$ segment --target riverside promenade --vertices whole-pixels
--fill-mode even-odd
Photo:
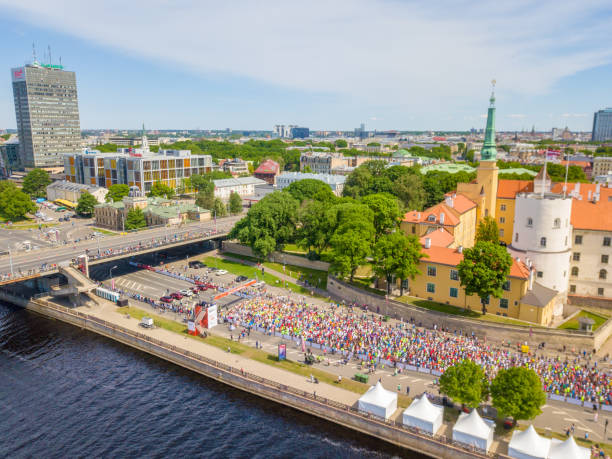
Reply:
[[[36,299],[27,304],[27,309],[80,327],[105,336],[250,393],[288,406],[393,444],[433,457],[460,459],[464,458],[509,457],[496,451],[507,448],[496,441],[489,454],[467,449],[451,442],[449,432],[445,431],[440,435],[432,437],[404,427],[394,420],[400,416],[402,409],[398,409],[390,421],[357,412],[356,406],[358,394],[330,384],[312,384],[305,377],[224,351],[201,340],[160,328],[142,329],[135,318],[128,318],[119,312],[114,304],[103,300],[94,306],[92,301],[88,306],[71,309],[49,302],[45,299]]]

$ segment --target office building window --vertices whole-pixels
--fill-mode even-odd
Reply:
[[[576,261],[580,261],[580,253],[578,252],[574,252],[572,256],[573,260]]]
[[[578,245],[582,244],[583,236],[581,235],[575,235],[574,243]]]
[[[598,296],[604,296],[604,288],[598,288]]]
[[[508,309],[508,299],[502,298],[500,300],[499,307],[504,309]]]
[[[576,285],[570,285],[569,291],[571,292],[569,293],[576,293]]]
[[[603,246],[605,246],[609,247],[611,244],[611,238],[609,237],[604,237],[603,240]]]
[[[459,280],[458,270],[452,269],[450,271],[450,279],[455,281]]]
[[[609,255],[601,255],[601,263],[604,264],[608,264],[609,259]]]
[[[426,288],[428,293],[435,293],[435,284],[431,283],[427,283],[427,287]]]
[[[571,275],[574,276],[574,277],[579,275],[579,271],[578,267],[572,267],[571,271]]]
[[[455,298],[459,297],[458,296],[458,289],[454,287],[451,287],[450,290],[450,297]]]
[[[431,277],[435,277],[437,275],[437,271],[436,267],[432,266],[428,266],[427,269],[427,275]]]

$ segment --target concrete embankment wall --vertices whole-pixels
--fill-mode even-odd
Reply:
[[[40,299],[27,303],[27,309],[48,317],[54,318],[94,332],[123,343],[239,389],[344,426],[387,442],[419,452],[435,458],[471,459],[492,457],[480,453],[466,450],[447,442],[444,437],[427,437],[385,421],[357,413],[352,407],[313,395],[257,376],[242,372],[238,369],[176,347],[145,335],[85,314],[55,305]],[[503,455],[495,455],[499,458],[508,458]]]
[[[353,287],[330,276],[327,283],[327,290],[333,297],[350,303],[355,302],[361,305],[367,304],[370,310],[406,321],[412,319],[428,327],[438,326],[470,334],[474,332],[479,337],[485,336],[490,339],[499,340],[511,340],[514,344],[527,341],[532,344],[546,343],[546,346],[553,346],[559,348],[564,345],[570,348],[592,350],[598,350],[612,333],[612,319],[608,321],[593,333],[587,333],[578,331],[562,330],[494,323],[490,322],[466,319],[459,316],[454,316],[392,300],[387,300],[383,297]]]
[[[277,263],[292,265],[317,270],[328,271],[330,264],[326,262],[314,260],[310,260],[301,256],[278,252],[273,252],[269,257],[269,261]],[[235,242],[223,241],[222,246],[222,250],[226,252],[244,256],[255,257],[251,249],[251,248]]]

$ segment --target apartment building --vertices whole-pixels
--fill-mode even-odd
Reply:
[[[606,175],[612,171],[612,157],[595,157],[593,160],[593,166],[592,175],[595,176]]]
[[[346,180],[346,176],[317,173],[287,172],[284,172],[276,177],[276,183],[279,190],[283,190],[294,182],[306,179],[312,179],[321,181],[329,185],[333,193],[337,196],[341,196],[344,186]]]

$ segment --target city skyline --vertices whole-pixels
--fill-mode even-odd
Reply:
[[[2,38],[7,44],[0,51],[6,70],[0,73],[0,104],[9,108],[0,113],[0,130],[16,127],[9,70],[31,60],[32,42],[36,43],[39,60],[45,60],[44,51],[51,45],[54,64],[61,54],[66,69],[77,73],[82,129],[135,129],[144,121],[149,129],[244,129],[271,130],[275,124],[295,124],[317,130],[351,130],[364,121],[367,130],[460,130],[479,129],[485,119],[489,80],[497,78],[498,129],[508,131],[570,127],[574,131],[591,131],[594,112],[612,105],[612,99],[605,99],[612,75],[612,52],[604,47],[612,38],[612,32],[606,26],[612,11],[603,1],[583,5],[522,2],[518,5],[489,5],[485,10],[469,5],[416,6],[409,2],[348,2],[324,6],[313,3],[309,10],[268,1],[256,7],[247,2],[232,8],[186,2],[179,7],[143,8],[139,1],[121,6],[122,15],[116,15],[118,4],[107,2],[96,9],[99,20],[92,24],[89,10],[73,1],[64,2],[64,8],[56,8],[43,2],[22,2],[19,7],[0,0]],[[555,25],[541,28],[542,23]]]

